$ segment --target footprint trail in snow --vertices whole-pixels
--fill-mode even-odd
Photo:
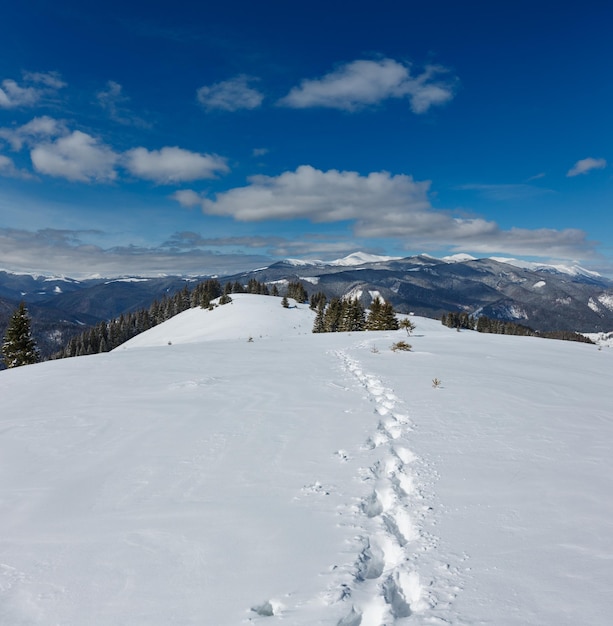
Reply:
[[[432,538],[421,534],[417,525],[424,512],[422,497],[418,490],[412,465],[417,458],[404,444],[404,437],[411,429],[409,417],[398,408],[399,400],[396,395],[374,376],[363,371],[360,364],[343,352],[336,352],[344,370],[355,378],[365,389],[379,419],[375,430],[364,444],[364,451],[371,451],[369,455],[370,466],[362,472],[361,479],[372,484],[372,491],[359,503],[353,522],[358,530],[358,555],[349,579],[341,584],[343,591],[341,599],[349,605],[348,613],[338,621],[338,626],[379,626],[395,624],[411,615],[423,612],[433,605],[417,571],[416,555],[432,546]]]
[[[413,624],[443,625],[450,622],[444,617],[459,591],[457,578],[458,568],[432,558],[424,559],[437,545],[437,539],[423,529],[424,519],[432,513],[423,494],[426,465],[409,449],[407,438],[413,429],[409,417],[402,409],[402,401],[374,375],[364,372],[361,364],[343,351],[333,351],[332,355],[340,360],[342,370],[366,391],[366,401],[374,412],[372,433],[366,437],[361,446],[351,450],[339,449],[334,453],[341,463],[356,463],[356,481],[368,486],[366,494],[357,496],[338,510],[339,526],[351,528],[355,533],[354,539],[349,541],[346,560],[331,568],[325,591],[306,599],[295,597],[286,604],[291,594],[275,607],[269,602],[250,610],[258,616],[275,616],[324,605],[333,610],[331,626],[399,626]],[[303,494],[329,494],[327,488],[318,481],[302,489]]]

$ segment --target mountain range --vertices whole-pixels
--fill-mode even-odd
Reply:
[[[277,285],[281,293],[287,283],[300,280],[309,294],[321,292],[328,297],[357,297],[367,307],[376,295],[392,303],[398,312],[437,318],[450,311],[463,311],[473,315],[513,321],[541,331],[570,330],[581,332],[605,332],[613,330],[613,281],[578,266],[546,265],[501,258],[477,258],[461,255],[439,259],[425,254],[403,258],[375,256],[359,252],[331,262],[284,260],[256,270],[218,278],[223,283],[229,281],[247,283],[249,279]],[[64,345],[69,338],[87,327],[148,306],[154,301],[211,276],[185,276],[97,278],[83,280],[0,271],[0,331],[3,335],[10,315],[21,300],[26,303],[33,321],[33,332],[43,355],[49,355]]]

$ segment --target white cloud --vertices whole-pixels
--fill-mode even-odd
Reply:
[[[429,66],[419,75],[415,77],[411,76],[410,67],[391,59],[375,60],[357,60],[341,66],[334,71],[318,79],[304,80],[279,101],[280,105],[295,108],[326,107],[352,111],[370,105],[375,105],[389,98],[408,98],[413,112],[418,114],[426,112],[431,106],[443,104],[454,97],[454,80],[443,80],[439,77],[447,73],[445,68],[438,66]]]
[[[165,147],[160,150],[150,151],[142,147],[131,149],[121,155],[108,146],[88,134],[78,130],[70,132],[64,122],[45,116],[35,118],[26,124],[16,128],[0,128],[0,139],[4,139],[15,150],[20,150],[25,146],[30,147],[33,167],[40,173],[81,182],[107,182],[117,179],[116,167],[121,165],[134,176],[162,184],[170,184],[194,180],[215,178],[218,174],[230,171],[226,159],[214,154],[202,154],[175,147]],[[5,176],[8,169],[5,164]],[[180,191],[177,199],[182,197]]]
[[[4,79],[0,84],[0,108],[14,108],[34,105],[42,98],[53,94],[59,89],[66,85],[60,78],[57,73],[38,73],[26,72],[24,75],[24,85],[19,85],[14,79]]]
[[[586,158],[576,162],[574,166],[567,172],[566,177],[572,177],[587,173],[592,170],[597,169],[604,169],[607,164],[606,160],[601,158],[597,159],[593,158]]]
[[[31,154],[32,163],[38,172],[52,176],[64,178],[72,181],[87,182],[105,182],[114,180],[116,176],[115,166],[118,160],[118,155],[109,147],[100,143],[93,137],[80,131],[75,131],[52,142],[41,143],[32,149]]]
[[[242,221],[258,221],[272,219],[295,219],[306,218],[316,222],[331,222],[365,218],[373,213],[373,206],[382,211],[399,211],[409,207],[417,211],[430,206],[426,196],[430,182],[416,182],[408,175],[392,176],[385,172],[371,173],[367,176],[361,176],[356,172],[332,170],[325,172],[304,164],[294,172],[285,172],[277,177],[261,176],[250,177],[250,186],[234,189],[217,195],[216,200],[204,199],[202,203],[204,212],[209,214],[230,216]]]
[[[197,100],[208,110],[216,110],[235,111],[241,109],[254,109],[260,106],[264,97],[262,93],[250,86],[250,84],[258,79],[244,75],[241,75],[234,78],[214,84],[210,86],[203,86],[197,90]]]
[[[451,212],[433,209],[428,196],[431,181],[416,181],[410,176],[376,172],[363,176],[356,172],[332,170],[322,171],[304,164],[292,172],[285,172],[276,177],[264,176],[252,176],[249,185],[217,194],[214,199],[202,198],[200,203],[205,214],[231,217],[237,220],[252,222],[271,220],[307,219],[314,223],[350,222],[355,236],[363,238],[398,238],[411,245],[454,246],[491,253],[504,252],[542,256],[544,254],[575,258],[589,256],[595,246],[587,241],[582,231],[570,229],[562,231],[550,229],[531,230],[523,229],[501,230],[496,223],[479,217],[469,218],[456,217]],[[184,198],[193,206],[198,196],[192,193]]]
[[[43,140],[67,134],[67,128],[63,122],[47,116],[41,116],[33,119],[29,122],[17,128],[0,128],[0,137],[8,142],[14,150],[21,150],[24,144],[31,146],[36,144]]]
[[[15,165],[12,159],[4,155],[0,155],[0,176],[15,178],[30,179],[34,177],[28,172],[23,170],[19,170]]]
[[[192,208],[201,204],[202,198],[198,193],[192,190],[187,189],[183,190],[179,190],[174,193],[170,196],[183,206],[188,208]]]
[[[195,153],[176,147],[165,147],[159,150],[150,151],[142,147],[127,151],[124,156],[124,165],[132,174],[140,178],[151,180],[159,184],[169,184],[194,180],[215,178],[218,173],[224,173],[230,171],[224,158],[217,155]]]
[[[6,79],[2,81],[0,89],[0,108],[12,108],[22,106],[28,106],[33,104],[40,98],[38,90],[33,87],[20,87],[13,79]]]

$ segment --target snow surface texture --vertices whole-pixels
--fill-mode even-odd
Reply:
[[[412,352],[391,352],[391,343],[407,337],[405,331],[312,335],[313,314],[304,304],[284,310],[278,298],[236,294],[232,303],[209,311],[189,310],[109,354],[51,362],[0,372],[0,468],[0,625],[190,625],[287,624],[292,626],[473,625],[609,625],[613,611],[610,583],[613,578],[613,391],[610,384],[613,351],[569,342],[453,331],[432,320],[413,317]]]

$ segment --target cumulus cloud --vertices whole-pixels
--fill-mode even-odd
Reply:
[[[161,184],[170,184],[212,178],[229,171],[225,158],[214,154],[203,154],[189,151],[175,146],[150,151],[143,147],[131,149],[121,155],[109,146],[88,134],[78,130],[71,132],[63,121],[46,116],[33,118],[29,123],[15,128],[0,128],[0,138],[17,151],[25,147],[30,148],[31,159],[35,170],[40,173],[79,182],[109,182],[117,179],[117,167],[122,166],[134,176]],[[187,206],[187,194],[178,191],[177,199]],[[5,163],[5,174],[8,167]]]
[[[59,74],[53,72],[47,73],[41,73],[25,72],[23,81],[21,85],[16,81],[12,79],[5,79],[0,82],[0,107],[5,109],[31,106],[40,101],[43,97],[52,95],[58,90],[66,85],[61,79]]]
[[[16,128],[0,128],[0,137],[6,141],[11,145],[12,149],[18,151],[25,145],[31,146],[45,140],[67,134],[68,130],[63,122],[47,116],[41,116],[33,119],[24,125]]]
[[[420,75],[412,76],[409,66],[391,59],[380,60],[357,60],[346,64],[318,79],[304,79],[299,86],[293,88],[278,104],[293,108],[327,107],[351,111],[367,106],[377,104],[389,98],[409,98],[411,110],[418,114],[425,113],[431,106],[444,104],[453,98],[455,79],[448,79],[448,71],[441,66],[429,65]]]
[[[202,154],[188,151],[175,146],[151,151],[141,147],[130,150],[124,154],[124,165],[134,176],[153,181],[159,184],[168,184],[194,180],[215,178],[219,174],[229,171],[225,158],[212,154]]]
[[[604,169],[607,164],[606,160],[601,158],[596,159],[594,158],[586,158],[576,162],[574,166],[567,172],[566,177],[573,177],[578,175],[585,174],[592,170],[597,169]]]
[[[243,221],[258,221],[274,219],[308,219],[314,222],[333,222],[345,220],[366,219],[375,212],[401,212],[409,207],[413,211],[426,210],[429,206],[427,195],[430,182],[415,182],[410,176],[402,175],[392,176],[385,172],[377,172],[362,176],[356,172],[331,170],[325,172],[303,164],[295,172],[287,171],[276,177],[258,175],[250,178],[250,185],[218,194],[215,200],[202,199],[202,209],[206,214],[228,216]]]
[[[188,208],[192,208],[197,206],[201,204],[202,200],[201,195],[194,191],[189,189],[175,191],[171,196],[171,197],[184,207]]]
[[[73,181],[86,182],[106,182],[115,180],[116,176],[115,166],[119,157],[110,147],[103,144],[93,137],[80,131],[75,131],[54,141],[41,143],[35,146],[31,152],[31,157],[34,168],[40,173],[63,178]]]
[[[244,75],[239,75],[237,77],[208,86],[200,87],[197,91],[197,100],[208,110],[217,110],[234,111],[242,109],[254,109],[260,106],[264,98],[262,93],[250,85],[258,79]]]
[[[11,79],[6,79],[2,81],[0,89],[0,107],[5,108],[12,108],[22,106],[28,106],[33,104],[40,98],[38,91],[33,87],[20,87],[17,82]]]
[[[284,220],[307,219],[315,223],[347,222],[352,228],[354,236],[362,238],[397,238],[413,245],[452,246],[487,252],[512,252],[516,254],[549,255],[572,257],[585,257],[592,253],[594,245],[587,241],[583,231],[570,229],[561,231],[550,229],[533,230],[515,229],[504,231],[494,222],[478,217],[459,217],[450,212],[433,209],[428,196],[431,181],[415,181],[411,176],[374,172],[364,176],[356,172],[332,170],[322,171],[304,164],[294,171],[285,172],[275,177],[259,175],[250,178],[249,185],[217,194],[214,198],[201,197],[200,202],[204,214],[231,217],[239,221],[256,222],[270,220]],[[184,197],[193,205],[198,194]]]

